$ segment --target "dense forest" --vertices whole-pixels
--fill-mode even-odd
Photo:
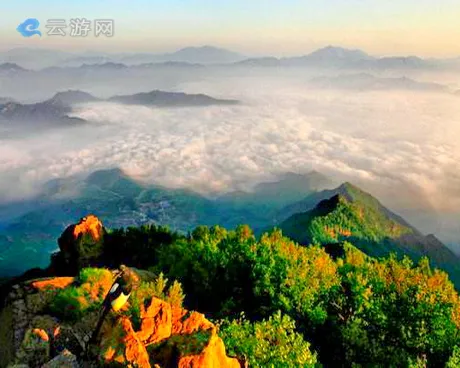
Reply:
[[[229,355],[243,357],[253,367],[458,367],[460,363],[460,299],[446,272],[431,268],[427,258],[422,259],[416,264],[408,258],[387,257],[383,258],[371,258],[349,243],[302,246],[283,236],[280,230],[274,230],[256,238],[249,226],[240,226],[231,231],[218,227],[198,227],[187,235],[180,235],[164,227],[144,226],[135,228],[105,230],[102,238],[95,241],[89,236],[81,238],[74,256],[62,267],[63,250],[53,258],[51,268],[55,273],[81,272],[82,266],[94,266],[112,268],[122,264],[149,271],[157,275],[156,283],[146,284],[140,289],[139,294],[150,292],[206,314],[219,328],[219,335],[223,338]],[[74,305],[72,312],[65,318],[76,318],[88,305],[76,289],[59,296],[53,305],[60,311],[66,305]],[[137,297],[132,297],[130,313],[135,313]],[[66,237],[65,232],[60,240],[61,245]]]

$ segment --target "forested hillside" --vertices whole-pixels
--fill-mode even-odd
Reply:
[[[163,287],[147,286],[131,298],[126,311],[136,330],[136,320],[143,322],[136,309],[139,295],[152,295],[169,300],[183,301],[185,307],[205,314],[217,327],[217,332],[225,344],[228,355],[255,367],[313,367],[320,363],[326,367],[457,367],[460,361],[460,298],[446,273],[432,268],[425,257],[416,264],[406,257],[399,260],[394,256],[383,258],[369,257],[350,243],[302,246],[285,237],[278,229],[256,237],[246,224],[229,231],[217,226],[212,227],[200,226],[185,236],[156,226],[109,230],[104,228],[97,218],[89,216],[77,225],[69,227],[59,239],[60,252],[53,257],[49,269],[35,272],[35,277],[77,276],[88,267],[115,269],[123,264],[150,274]],[[69,292],[59,292],[50,303],[51,312],[63,323],[74,323],[87,313],[98,308],[100,302],[89,297],[98,284],[84,283],[78,279]],[[147,349],[151,362],[158,360],[155,350]],[[173,287],[169,293],[161,294],[166,287]]]

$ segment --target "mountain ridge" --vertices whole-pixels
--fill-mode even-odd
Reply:
[[[96,216],[88,214],[78,222],[66,227],[58,241],[59,251],[51,256],[51,265],[45,270],[34,269],[0,287],[0,367],[14,363],[47,368],[69,364],[110,364],[115,361],[124,366],[175,368],[210,366],[228,368],[265,367],[315,367],[319,364],[330,366],[365,364],[393,366],[412,362],[420,356],[435,366],[457,366],[460,299],[446,273],[432,268],[427,258],[415,263],[390,257],[383,259],[369,257],[348,242],[340,247],[301,246],[284,237],[278,229],[256,239],[247,225],[229,231],[218,226],[200,226],[184,236],[158,226],[107,230]],[[128,299],[121,307],[109,307],[117,284],[131,289]],[[335,204],[363,194],[346,182],[341,189],[345,193],[332,198]],[[427,336],[414,352],[413,334]],[[356,345],[355,331],[358,327],[365,343]],[[329,205],[325,201],[318,207],[327,212]],[[110,173],[98,179],[111,180]],[[413,333],[405,334],[409,325]],[[397,348],[399,354],[389,354]]]
[[[36,127],[66,127],[86,123],[85,119],[69,116],[72,112],[73,105],[95,102],[111,102],[116,103],[163,107],[180,107],[222,105],[236,105],[240,103],[238,100],[219,99],[203,94],[190,94],[175,92],[168,92],[156,90],[129,95],[116,96],[106,99],[98,98],[86,92],[78,90],[69,90],[58,92],[48,99],[42,102],[24,104],[7,100],[0,101],[0,127],[2,123],[7,128],[11,128],[15,129],[23,126],[31,128]]]
[[[199,225],[210,225],[221,224],[231,228],[243,223],[249,222],[257,229],[265,228],[267,224],[274,225],[278,222],[278,211],[290,203],[316,190],[321,182],[308,180],[308,174],[304,177],[304,188],[293,197],[292,193],[302,182],[302,176],[293,175],[298,180],[283,181],[283,175],[279,180],[278,186],[283,194],[280,199],[272,202],[270,195],[260,197],[256,194],[246,193],[242,199],[233,194],[209,198],[185,189],[170,189],[157,185],[146,185],[130,177],[117,168],[95,172],[83,177],[65,180],[54,180],[45,186],[45,191],[40,193],[29,202],[18,202],[0,210],[4,223],[9,223],[0,233],[0,256],[5,259],[0,261],[0,269],[10,269],[9,274],[17,272],[11,266],[23,267],[19,261],[29,249],[35,249],[27,261],[27,267],[37,264],[43,265],[47,259],[47,253],[56,249],[53,239],[59,235],[63,227],[89,212],[95,213],[111,228],[127,227],[153,223],[170,226],[185,233]],[[8,219],[4,216],[14,209],[16,213],[15,219]],[[270,186],[271,193],[278,191],[275,186]],[[26,209],[22,214],[17,211],[18,207]],[[310,182],[315,186],[309,188]],[[328,181],[325,185],[332,185]]]
[[[14,264],[16,258],[22,260],[27,249],[43,249],[47,252],[39,252],[29,261],[42,265],[48,253],[55,249],[53,238],[76,217],[83,217],[87,212],[95,213],[111,228],[138,226],[153,223],[171,227],[184,233],[200,225],[212,226],[218,224],[227,228],[232,228],[245,223],[250,225],[258,236],[270,228],[279,226],[293,239],[303,244],[309,244],[312,239],[305,235],[311,221],[315,219],[310,212],[322,204],[323,217],[334,211],[340,202],[346,210],[350,210],[353,216],[339,217],[351,228],[332,222],[327,230],[323,227],[317,228],[320,242],[324,244],[338,241],[355,240],[371,255],[386,255],[392,252],[410,255],[414,260],[428,254],[436,264],[449,271],[455,280],[460,271],[454,261],[458,259],[447,247],[434,236],[425,236],[401,217],[385,207],[375,198],[349,183],[344,183],[334,189],[326,189],[335,185],[320,173],[312,172],[306,176],[295,174],[280,175],[275,182],[256,185],[252,192],[239,191],[207,198],[186,189],[170,189],[157,185],[150,185],[135,180],[118,168],[91,173],[85,178],[70,180],[55,180],[46,186],[46,195],[41,201],[14,205],[0,210],[0,214],[10,211],[19,205],[28,210],[9,222],[4,218],[5,225],[0,233],[0,263],[7,269],[5,262],[10,260],[9,267]],[[296,226],[293,232],[286,228],[286,222],[296,216],[302,220],[307,219],[306,225]],[[360,237],[342,236],[354,230],[362,233]],[[357,202],[359,206],[347,207],[349,202]],[[330,200],[336,196],[336,202]]]
[[[221,105],[235,105],[239,103],[237,100],[230,100],[218,99],[202,94],[189,94],[174,92],[165,92],[157,90],[154,90],[149,92],[144,92],[131,95],[120,95],[111,97],[106,101],[127,104],[155,105],[156,106],[198,106]]]
[[[378,77],[368,73],[362,72],[364,73],[348,74],[331,77],[318,77],[311,79],[309,83],[316,87],[325,88],[333,88],[369,91],[370,90],[392,90],[390,89],[417,91],[430,91],[450,93],[449,88],[447,86],[437,83],[432,83],[420,82],[411,78],[403,77],[386,78]]]
[[[286,236],[304,245],[340,243],[348,241],[370,256],[377,257],[387,256],[394,252],[399,256],[406,255],[416,261],[427,255],[435,265],[448,271],[455,283],[459,286],[460,278],[460,258],[433,235],[425,236],[401,217],[385,207],[375,198],[350,183],[345,183],[334,190],[314,194],[314,199],[308,198],[298,205],[308,209],[301,212],[296,212],[278,225]],[[311,207],[312,203],[319,198],[320,202]],[[295,211],[291,207],[290,211]]]
[[[101,65],[111,66],[116,69],[122,69],[143,64],[150,64],[154,65],[171,62],[183,63],[191,65],[243,65],[269,67],[286,66],[308,66],[332,68],[382,69],[435,68],[444,67],[458,69],[460,65],[460,58],[437,59],[433,58],[423,58],[416,56],[373,56],[360,49],[329,45],[312,51],[306,54],[288,57],[275,57],[271,56],[249,57],[237,52],[214,46],[185,47],[173,52],[160,54],[150,53],[114,54],[86,55],[72,55],[53,50],[29,49],[25,48],[19,51],[11,50],[0,54],[0,62],[15,64],[24,71],[33,71],[31,69],[43,69],[53,67],[73,68],[77,67],[90,68],[96,68]],[[39,59],[33,57],[34,53],[45,56],[42,63]],[[38,68],[33,64],[39,64]]]

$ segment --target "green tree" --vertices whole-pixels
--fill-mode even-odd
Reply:
[[[271,368],[280,367],[290,368],[299,367],[314,367],[317,362],[316,355],[310,351],[310,344],[304,340],[303,336],[295,331],[295,322],[289,317],[278,312],[267,320],[252,323],[242,318],[231,322],[227,321],[221,322],[219,335],[223,338],[228,354],[232,356],[245,357],[251,367]]]

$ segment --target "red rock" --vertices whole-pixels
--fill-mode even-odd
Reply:
[[[240,368],[241,366],[237,359],[227,357],[223,341],[217,335],[217,331],[215,325],[208,320],[203,314],[194,311],[190,312],[184,309],[177,308],[173,308],[173,320],[172,335],[188,336],[192,337],[194,333],[209,331],[210,335],[209,341],[202,351],[198,354],[186,355],[182,351],[178,366],[180,368],[210,367],[221,368]]]
[[[101,343],[102,351],[102,358],[105,363],[116,362],[126,366],[134,366],[142,368],[150,368],[149,356],[143,343],[140,341],[132,327],[130,320],[126,317],[122,317],[117,320],[116,325],[103,339]]]
[[[33,287],[39,290],[52,289],[63,289],[65,288],[74,282],[74,278],[72,277],[56,277],[56,278],[45,280],[36,281],[32,283]]]
[[[97,241],[100,239],[103,233],[103,225],[97,217],[93,215],[89,215],[89,216],[82,218],[78,224],[74,225],[73,234],[75,239],[78,239],[82,235],[91,234],[92,238]]]
[[[40,329],[36,328],[31,331],[35,334],[35,335],[39,337],[44,341],[48,342],[49,341],[49,337],[47,333],[42,329]]]
[[[178,364],[178,368],[199,368],[203,367],[216,368],[241,368],[241,366],[237,359],[233,358],[229,358],[226,354],[224,343],[216,334],[213,334],[207,346],[200,354],[181,357]]]
[[[153,297],[152,300],[147,308],[141,305],[141,329],[137,333],[137,335],[141,341],[151,344],[159,342],[171,336],[172,330],[172,316],[171,305],[157,298]]]
[[[130,313],[111,314],[102,328],[102,338],[100,346],[104,363],[119,363],[124,366],[150,368],[151,364],[155,366],[166,367],[191,368],[205,367],[216,368],[242,368],[237,359],[228,357],[222,340],[217,334],[217,327],[206,318],[204,314],[183,309],[152,296],[141,296],[136,302],[139,308],[140,328],[135,332],[128,316],[137,309],[133,309]]]
[[[93,214],[83,218],[76,224],[67,227],[61,235],[58,240],[60,252],[52,256],[51,264],[49,268],[52,274],[61,275],[77,275],[82,268],[94,266],[100,264],[103,251],[103,239],[105,230],[100,220]]]
[[[182,309],[179,311],[175,308],[173,315],[174,316],[173,323],[172,334],[191,334],[197,331],[202,330],[215,329],[215,326],[211,322],[207,320],[203,314],[194,311],[190,312],[186,310]]]

